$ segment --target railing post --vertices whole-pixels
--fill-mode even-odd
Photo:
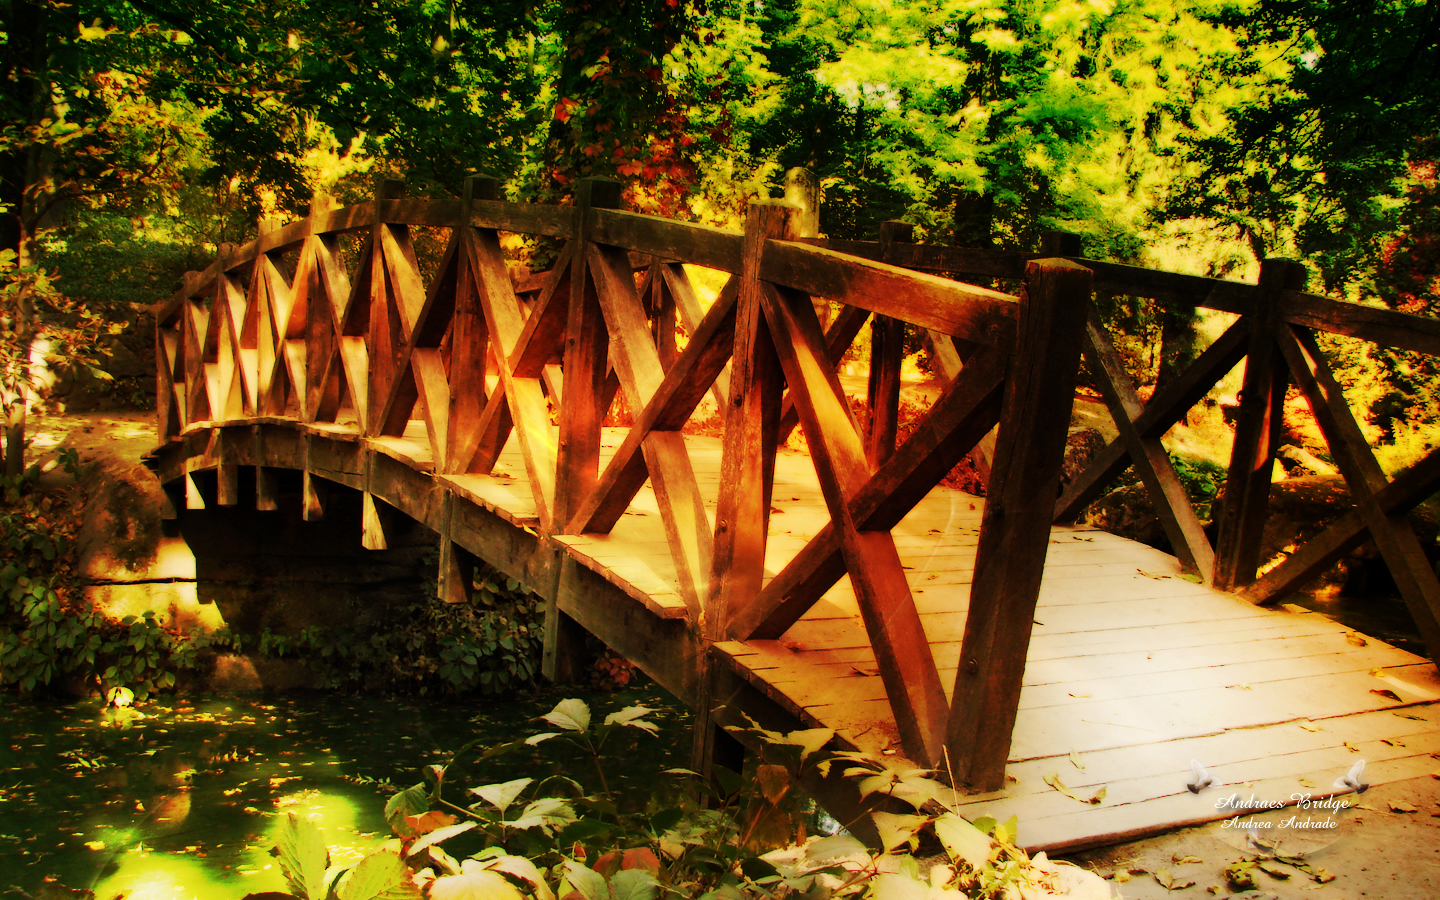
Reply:
[[[1245,587],[1254,582],[1258,570],[1275,453],[1283,430],[1283,407],[1289,375],[1275,342],[1275,329],[1281,325],[1280,298],[1282,291],[1303,289],[1307,277],[1304,265],[1285,259],[1266,259],[1262,264],[1251,328],[1242,392],[1219,526],[1213,584],[1222,591]]]
[[[867,401],[870,413],[869,429],[866,435],[866,455],[871,467],[878,467],[894,452],[898,423],[899,396],[905,326],[905,321],[875,314],[871,322],[872,336]],[[891,220],[882,223],[880,231],[881,259],[889,262],[893,244],[913,242],[914,226],[903,221]]]
[[[780,366],[761,308],[762,285],[758,270],[765,245],[770,238],[791,239],[796,236],[798,208],[779,201],[752,202],[747,215],[736,313],[728,407],[725,411],[720,482],[710,580],[701,615],[698,689],[692,767],[703,773],[708,772],[714,749],[713,709],[722,699],[715,696],[708,652],[709,643],[726,639],[731,614],[757,595],[762,585],[782,390]]]
[[[592,224],[591,209],[619,207],[621,187],[618,182],[599,178],[580,179],[576,184],[571,289],[564,352],[564,400],[560,408],[554,521],[558,530],[565,527],[597,484],[601,426],[609,405],[604,402],[609,340],[593,282],[587,277],[587,251]]]
[[[820,237],[819,218],[821,195],[819,183],[810,170],[804,167],[795,167],[785,171],[784,198],[786,203],[798,208],[793,236],[803,238]],[[812,304],[823,330],[829,325],[830,313],[829,302],[826,298],[813,297]]]
[[[1061,258],[1030,261],[1020,301],[1018,338],[1007,369],[995,457],[984,508],[968,612],[951,711],[947,745],[955,786],[992,791],[1002,786],[1050,534],[1093,280],[1091,271]]]
[[[395,376],[396,358],[402,339],[398,316],[388,298],[385,261],[381,233],[386,226],[384,212],[386,202],[402,198],[406,190],[405,181],[381,178],[376,182],[375,197],[376,220],[370,244],[369,277],[368,290],[362,300],[369,307],[366,321],[365,344],[369,351],[365,411],[365,417],[362,426],[366,435],[378,434],[382,428],[383,407],[386,393]]]

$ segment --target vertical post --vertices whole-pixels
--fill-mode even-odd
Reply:
[[[866,438],[866,455],[870,466],[877,468],[894,452],[898,425],[900,377],[904,353],[905,321],[875,314],[872,323],[872,336],[867,401],[870,413],[869,429]],[[881,260],[889,261],[893,244],[912,242],[914,226],[903,221],[891,220],[880,224]]]
[[[380,433],[383,425],[384,402],[396,374],[396,358],[402,339],[398,311],[390,299],[381,232],[385,229],[384,214],[387,201],[401,199],[406,193],[405,181],[381,178],[377,180],[374,200],[377,219],[370,244],[369,288],[364,298],[356,301],[369,303],[368,332],[365,336],[369,350],[367,420],[362,425],[367,435]]]
[[[1214,586],[1225,591],[1253,584],[1260,561],[1261,543],[1267,513],[1273,464],[1283,428],[1283,406],[1289,374],[1279,354],[1274,335],[1280,324],[1280,294],[1286,289],[1303,289],[1306,279],[1305,266],[1286,259],[1268,259],[1262,262],[1255,308],[1251,316],[1251,331],[1240,405],[1222,509],[1215,557]]]
[[[609,340],[593,282],[587,275],[587,254],[593,209],[619,207],[621,184],[607,179],[587,178],[576,183],[572,267],[564,359],[564,401],[560,408],[554,519],[558,531],[571,520],[583,501],[597,485],[601,424],[609,408],[605,386]]]
[[[1017,342],[1007,368],[995,460],[985,502],[968,614],[952,703],[947,746],[956,787],[995,791],[1002,786],[1049,539],[1093,279],[1090,270],[1058,258],[1029,262],[1020,302]]]
[[[771,238],[790,239],[796,236],[799,210],[781,201],[752,202],[747,213],[736,314],[730,385],[722,444],[721,473],[709,589],[702,606],[697,708],[691,768],[706,774],[713,760],[715,727],[711,712],[720,699],[714,695],[714,679],[710,670],[708,644],[724,639],[732,613],[759,593],[764,575],[765,552],[778,435],[782,378],[779,362],[761,308],[762,284],[758,271],[765,244]]]
[[[794,237],[811,238],[820,237],[819,218],[821,199],[819,183],[810,170],[804,167],[794,167],[785,172],[784,199],[786,203],[798,208]],[[814,297],[812,303],[823,330],[827,327],[830,319],[830,307],[827,298]]]

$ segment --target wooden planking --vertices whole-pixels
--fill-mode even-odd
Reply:
[[[976,555],[976,568],[964,632],[964,641],[951,704],[946,748],[955,781],[973,789],[993,789],[1003,783],[1005,765],[1049,540],[1064,451],[1079,364],[1080,346],[1071,336],[1083,331],[1090,304],[1092,279],[1090,271],[1065,260],[1049,259],[1028,263],[1015,349],[1007,367],[996,448]]]

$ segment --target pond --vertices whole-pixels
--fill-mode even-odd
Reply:
[[[689,713],[653,685],[600,694],[556,687],[515,699],[401,700],[325,695],[188,695],[164,697],[131,710],[108,709],[97,699],[56,704],[0,698],[0,718],[6,723],[0,753],[0,892],[7,896],[34,894],[48,881],[91,890],[102,900],[123,892],[128,900],[156,898],[238,898],[248,893],[286,889],[270,851],[276,830],[289,811],[317,819],[337,864],[353,862],[390,836],[382,810],[390,793],[421,781],[420,768],[445,761],[470,740],[487,747],[550,729],[535,720],[568,696],[584,698],[598,718],[636,703],[657,710],[650,718],[662,728],[657,737],[626,727],[613,738],[631,743],[607,748],[605,775],[617,795],[648,799],[661,769],[688,764]],[[562,771],[593,790],[593,764],[557,740],[471,765],[464,775],[474,785]]]

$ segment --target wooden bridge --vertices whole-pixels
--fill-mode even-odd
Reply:
[[[1318,328],[1430,354],[1440,353],[1440,322],[1304,294],[1301,266],[1268,260],[1256,285],[1170,274],[1081,258],[1074,236],[1051,234],[1041,254],[914,245],[904,223],[888,223],[877,243],[799,237],[796,207],[755,202],[740,233],[619,211],[615,183],[581,181],[573,207],[504,203],[494,180],[470,178],[462,200],[405,200],[402,183],[383,182],[373,202],[335,210],[318,198],[308,216],[230,250],[158,309],[159,442],[151,463],[179,506],[279,505],[282,472],[302,472],[301,516],[322,517],[330,491],[363,492],[365,548],[384,548],[389,518],[407,515],[439,534],[441,597],[464,602],[475,558],[522,582],[546,602],[546,674],[564,677],[580,628],[594,634],[696,710],[696,766],[708,766],[716,728],[752,717],[772,728],[834,727],[839,745],[897,754],[947,772],[974,812],[1019,813],[1026,845],[1063,848],[1225,815],[1185,789],[1189,759],[1201,759],[1222,781],[1282,786],[1305,776],[1326,785],[1360,747],[1375,781],[1433,769],[1440,681],[1424,659],[1354,634],[1321,616],[1262,609],[1368,537],[1384,555],[1433,655],[1440,646],[1440,584],[1404,514],[1440,487],[1437,453],[1389,481],[1381,471],[1311,334]],[[1311,402],[1356,509],[1258,579],[1260,542],[1284,397],[1291,378]],[[1180,376],[1143,405],[1090,301],[1096,290],[1223,310],[1239,319]],[[1159,439],[1243,358],[1246,378],[1217,542],[1213,549]],[[1137,467],[1179,558],[1071,522],[1128,464]],[[1082,351],[1115,419],[1120,437],[1059,497],[1061,467]],[[907,326],[923,335],[947,385],[911,433],[896,445],[902,339]],[[842,356],[872,316],[867,423],[856,419],[836,371]],[[985,500],[936,485],[998,425]],[[558,255],[544,274],[506,265],[506,235],[542,236]],[[707,393],[722,409],[718,437],[686,429]],[[707,309],[690,279],[695,266],[730,274]],[[1107,785],[1103,803],[1078,802],[1045,782],[1053,771],[1081,795]],[[438,237],[445,247],[436,264],[414,244]],[[783,448],[797,425],[808,453]],[[1012,285],[1013,294],[953,279]],[[839,786],[812,786],[843,805]]]

